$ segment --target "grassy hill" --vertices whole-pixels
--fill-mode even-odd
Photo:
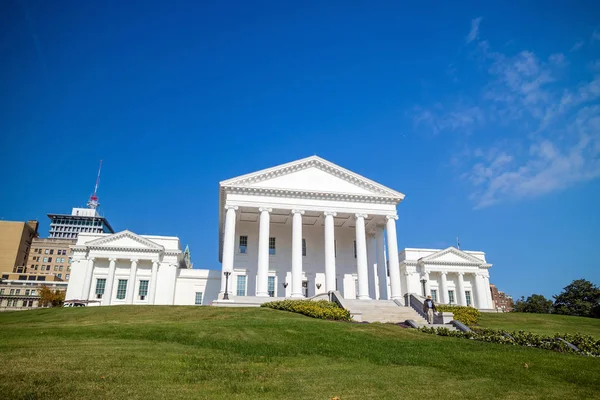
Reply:
[[[523,330],[540,334],[551,335],[558,333],[580,333],[590,335],[600,340],[600,319],[549,314],[517,313],[482,313],[478,323],[481,327],[514,331]]]
[[[5,399],[163,399],[326,399],[337,396],[341,399],[451,398],[554,399],[596,397],[600,390],[600,360],[576,355],[430,335],[392,325],[329,322],[269,309],[232,309],[209,307],[122,306],[112,307],[53,309],[5,313],[0,314],[0,391]]]

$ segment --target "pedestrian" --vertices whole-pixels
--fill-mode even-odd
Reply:
[[[427,296],[426,300],[424,301],[423,308],[423,312],[427,315],[427,319],[429,324],[433,324],[434,318],[434,311],[438,311],[436,309],[435,303],[433,301],[431,296]]]

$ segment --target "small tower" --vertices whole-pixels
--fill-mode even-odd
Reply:
[[[97,195],[97,191],[98,189],[101,170],[102,164],[102,160],[100,160],[100,164],[99,168],[96,182],[93,194],[91,195],[89,200],[87,204],[89,208],[96,210],[99,205],[99,203]]]
[[[193,267],[193,263],[191,261],[191,253],[187,244],[183,254],[183,258],[181,266],[181,268],[190,269],[194,268]]]

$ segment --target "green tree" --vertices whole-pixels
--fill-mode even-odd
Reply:
[[[42,306],[45,307],[49,305],[53,307],[59,307],[63,305],[65,297],[65,292],[57,290],[53,291],[44,285],[39,291],[39,295],[40,297],[39,301]]]
[[[537,294],[533,294],[526,299],[522,295],[521,299],[516,301],[513,312],[538,313],[550,313],[552,309],[552,300],[546,299],[543,295]]]
[[[574,281],[563,289],[563,292],[558,295],[554,296],[554,312],[558,314],[580,316],[600,318],[600,289],[591,282],[584,279],[579,279]]]

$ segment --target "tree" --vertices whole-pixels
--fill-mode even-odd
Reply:
[[[558,314],[580,316],[600,318],[600,289],[591,282],[584,279],[579,279],[574,281],[563,289],[562,293],[554,296],[554,312]]]
[[[57,290],[53,291],[44,285],[41,288],[39,292],[40,297],[39,301],[41,306],[45,307],[49,305],[53,307],[61,307],[64,303],[65,295],[64,291]]]
[[[552,309],[552,301],[547,299],[543,295],[537,294],[533,294],[526,299],[522,295],[521,299],[516,301],[513,312],[538,313],[550,313]]]

